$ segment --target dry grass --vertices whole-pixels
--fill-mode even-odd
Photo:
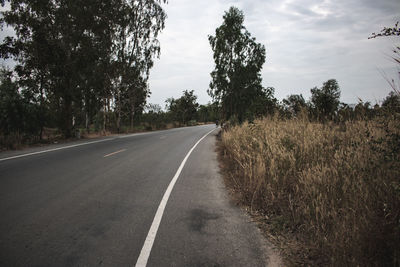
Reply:
[[[339,125],[331,123],[326,124],[314,123],[302,119],[285,121],[274,118],[259,120],[254,123],[230,128],[222,133],[222,142],[225,171],[229,184],[240,193],[243,203],[247,204],[253,212],[261,214],[268,234],[284,248],[287,265],[399,266],[400,260],[400,118],[393,116],[369,121],[347,122]]]

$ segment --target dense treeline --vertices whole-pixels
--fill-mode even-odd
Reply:
[[[120,131],[122,124],[133,126],[136,115],[143,110],[149,93],[148,85],[149,71],[153,65],[153,59],[160,54],[158,35],[164,27],[166,15],[162,7],[166,0],[145,1],[141,0],[115,0],[105,1],[91,0],[69,1],[59,0],[29,1],[24,0],[6,1],[2,0],[2,6],[9,2],[10,10],[2,12],[1,26],[10,26],[15,30],[15,36],[6,37],[0,47],[0,56],[4,59],[12,58],[16,63],[13,73],[6,71],[2,73],[1,129],[4,135],[15,133],[26,134],[41,138],[44,127],[56,127],[61,130],[64,137],[72,137],[76,128],[85,127],[88,132],[91,124],[104,131],[110,128]],[[17,109],[9,105],[16,105]]]
[[[290,119],[306,115],[308,119],[314,121],[327,122],[332,121],[337,122],[341,122],[357,120],[364,120],[369,119],[386,114],[400,113],[400,95],[394,91],[390,92],[388,96],[383,100],[380,106],[377,102],[374,106],[369,102],[363,102],[360,98],[359,103],[351,105],[341,102],[340,101],[340,89],[336,80],[332,79],[324,83],[321,88],[315,87],[311,89],[311,97],[309,101],[306,101],[302,95],[293,94],[284,99],[276,109],[277,112],[281,118]]]
[[[219,117],[218,113],[219,107],[214,103],[209,103],[205,105],[201,105],[197,103],[197,97],[194,93],[194,90],[189,91],[185,90],[180,98],[168,98],[166,101],[166,112],[158,104],[151,104],[147,105],[144,113],[140,117],[140,123],[144,124],[148,130],[157,129],[162,129],[172,127],[197,125],[199,123],[212,123],[217,121]]]
[[[110,109],[101,110],[94,114],[89,125],[85,124],[87,117],[73,117],[73,122],[76,135],[95,133],[106,130],[110,132],[118,132],[125,133],[134,131],[153,130],[165,129],[175,127],[196,125],[199,123],[206,123],[215,122],[219,117],[218,113],[219,107],[214,103],[203,105],[197,104],[197,97],[193,91],[185,90],[180,98],[167,98],[165,109],[156,104],[149,104],[145,105],[145,98],[140,109],[135,110],[136,113],[133,119],[123,114],[130,114],[126,107],[121,109],[121,119],[118,118],[118,111],[115,107],[115,103]],[[7,148],[14,148],[22,143],[40,142],[40,138],[44,138],[43,142],[47,142],[55,138],[63,138],[58,127],[56,114],[53,112],[50,101],[46,99],[45,106],[32,100],[32,96],[30,91],[25,88],[21,89],[21,85],[12,72],[2,68],[0,71],[0,147]],[[125,101],[130,98],[122,98]],[[73,113],[77,116],[78,113]],[[80,114],[83,116],[87,114]]]

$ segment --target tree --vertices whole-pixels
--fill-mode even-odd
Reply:
[[[79,124],[85,123],[87,129],[91,120],[102,108],[105,123],[106,111],[110,113],[112,103],[117,104],[118,118],[120,120],[123,109],[129,110],[131,121],[135,113],[141,110],[149,93],[147,83],[149,71],[153,64],[152,58],[160,53],[160,48],[157,36],[164,27],[165,13],[160,5],[166,0],[112,0],[108,1],[88,0],[67,1],[63,0],[48,0],[38,1],[16,0],[11,2],[11,11],[2,12],[1,25],[7,24],[14,28],[17,37],[6,37],[0,47],[0,56],[4,58],[13,57],[17,62],[16,70],[19,84],[31,94],[43,108],[48,101],[58,119],[58,126],[67,138],[72,135],[75,120]]]
[[[16,137],[15,141],[20,142],[22,138],[30,139],[34,138],[41,137],[40,119],[42,119],[39,115],[39,105],[32,101],[32,97],[29,93],[29,91],[23,90],[20,92],[18,85],[15,81],[11,71],[1,69],[0,72],[0,136],[6,136],[13,135]]]
[[[18,63],[15,69],[18,75],[20,85],[30,92],[33,96],[37,96],[42,107],[47,98],[51,100],[54,113],[57,114],[59,127],[67,138],[72,135],[73,119],[79,117],[81,108],[89,109],[88,105],[93,91],[99,88],[98,80],[93,78],[104,60],[109,61],[109,48],[113,37],[112,30],[115,24],[114,18],[116,9],[114,7],[116,3],[112,1],[102,2],[94,0],[82,1],[55,1],[51,0],[39,1],[16,0],[11,2],[11,10],[3,13],[2,24],[6,23],[14,28],[17,37],[7,37],[1,46],[1,57],[13,57]]]
[[[400,113],[400,95],[392,91],[389,94],[384,100],[382,104],[382,108],[387,111],[391,113]]]
[[[11,76],[11,72],[5,70],[1,70],[0,77],[0,129],[2,134],[7,135],[17,132],[22,132],[24,119],[23,117],[25,113],[23,109],[23,101],[18,91],[18,88],[15,82],[12,81]]]
[[[189,91],[185,90],[184,92],[183,90],[183,95],[179,98],[178,99],[170,98],[166,100],[168,110],[172,113],[174,119],[185,125],[186,124],[190,121],[196,119],[196,115],[197,109],[199,105],[196,101],[198,96],[194,95],[194,90]]]
[[[215,122],[220,119],[219,118],[218,110],[219,110],[218,104],[214,102],[215,103],[209,103],[206,105],[200,105],[197,112],[197,116],[199,121],[202,122]]]
[[[306,108],[307,106],[306,102],[302,94],[298,95],[294,94],[287,96],[287,98],[282,101],[284,105],[284,107],[291,115],[292,116],[296,117],[301,111],[301,110]]]
[[[149,72],[153,65],[153,57],[160,55],[160,44],[158,40],[158,34],[161,32],[165,25],[166,14],[160,4],[166,2],[166,0],[160,0],[150,1],[140,0],[128,1],[124,0],[123,11],[116,32],[116,39],[114,45],[117,73],[114,90],[117,97],[116,106],[118,119],[117,128],[119,129],[119,122],[122,115],[121,112],[125,109],[129,115],[131,129],[133,126],[133,122],[135,114],[142,111],[146,103],[146,98],[150,95],[147,84]]]
[[[158,104],[154,104],[150,103],[146,105],[145,109],[147,112],[148,113],[158,114],[162,112],[162,109],[160,105]]]
[[[400,33],[399,22],[397,22],[394,27],[384,27],[381,31],[380,33],[376,34],[377,33],[372,33],[372,35],[367,39],[371,39],[379,37],[390,36],[400,36]]]
[[[359,98],[359,102],[354,108],[354,116],[356,119],[360,119],[364,120],[371,119],[374,114],[374,110],[371,108],[371,104],[369,101],[365,102],[364,102],[360,99]]]
[[[335,113],[338,109],[340,103],[339,98],[340,100],[340,89],[338,83],[335,79],[330,79],[324,83],[321,89],[316,87],[311,89],[311,103],[315,113],[318,119],[331,119],[334,117]]]
[[[256,96],[254,99],[252,104],[248,109],[246,116],[247,119],[251,121],[256,118],[274,114],[277,108],[278,101],[277,100],[274,96],[275,88],[271,87],[266,87],[268,88],[262,88],[258,91]]]
[[[222,115],[225,120],[235,117],[241,122],[253,115],[254,110],[250,109],[260,96],[265,95],[261,84],[262,80],[260,72],[265,61],[265,48],[261,43],[256,43],[255,38],[252,38],[250,34],[243,25],[244,19],[244,13],[235,7],[231,7],[228,12],[225,12],[222,25],[216,29],[215,36],[209,36],[209,42],[213,51],[213,56],[215,64],[215,69],[211,73],[212,80],[208,92],[211,97],[222,106]]]

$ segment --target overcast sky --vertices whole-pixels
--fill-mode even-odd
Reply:
[[[307,100],[310,96],[310,88],[316,86],[320,87],[327,79],[336,78],[341,88],[341,101],[348,103],[357,103],[359,98],[374,103],[383,99],[391,90],[380,72],[385,72],[388,77],[396,78],[396,64],[390,60],[391,49],[400,42],[400,38],[380,38],[368,40],[372,32],[378,32],[385,26],[393,27],[396,21],[400,20],[400,0],[327,0],[323,1],[309,0],[203,0],[199,1],[183,0],[169,0],[168,4],[164,6],[168,16],[165,29],[160,37],[161,45],[161,58],[156,60],[150,76],[150,89],[152,94],[148,102],[165,106],[164,101],[170,97],[179,97],[183,90],[194,90],[200,103],[206,103],[212,99],[206,94],[210,79],[210,73],[214,67],[211,48],[208,42],[208,35],[215,35],[215,29],[222,24],[222,15],[233,5],[245,12],[245,26],[252,36],[266,47],[266,61],[262,73],[264,87],[271,86],[275,88],[275,96],[280,100],[290,94],[302,94]]]

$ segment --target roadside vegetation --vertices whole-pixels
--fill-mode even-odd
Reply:
[[[135,115],[132,122],[127,113],[123,112],[120,120],[114,107],[105,111],[101,110],[90,120],[90,124],[86,125],[84,120],[74,117],[73,134],[70,138],[88,138],[119,133],[129,133],[167,129],[185,126],[191,126],[215,122],[217,117],[218,108],[215,104],[199,105],[193,91],[184,91],[181,97],[176,99],[172,98],[167,99],[165,109],[163,109],[160,105],[143,103],[144,106]],[[56,114],[51,112],[50,108],[44,108],[39,104],[31,101],[29,96],[25,90],[21,89],[18,82],[14,80],[12,72],[4,69],[0,71],[0,150],[16,149],[31,145],[63,141],[67,138],[56,122]]]
[[[216,29],[216,35],[209,38],[214,53],[215,69],[211,74],[212,80],[209,93],[221,105],[221,116],[224,123],[219,143],[220,159],[226,183],[233,191],[238,202],[247,207],[267,236],[281,251],[286,266],[396,266],[400,264],[400,98],[395,82],[390,83],[393,90],[380,105],[361,101],[353,107],[340,102],[340,87],[335,79],[327,80],[322,86],[310,89],[311,97],[307,102],[302,95],[290,95],[280,103],[273,96],[273,88],[262,89],[260,71],[265,59],[265,51],[261,44],[257,44],[243,26],[243,13],[234,7],[224,14],[222,25]]]
[[[195,125],[198,121],[213,121],[209,105],[199,107],[196,102],[185,106],[188,102],[172,99],[166,111],[147,103],[150,93],[148,81],[154,59],[160,56],[160,44],[158,37],[165,25],[166,14],[164,10],[165,0],[145,1],[138,0],[84,1],[32,1],[20,0],[16,1],[0,0],[2,6],[8,5],[8,9],[1,12],[0,25],[2,30],[6,27],[13,28],[13,34],[4,38],[0,46],[0,57],[12,65],[12,69],[2,68],[0,76],[0,149],[17,148],[26,144],[45,143],[58,139],[64,139],[113,133],[120,133],[167,128],[185,125]],[[196,100],[192,90],[191,101]]]
[[[256,214],[268,233],[283,251],[288,264],[295,266],[302,264],[311,265],[323,265],[396,266],[400,260],[400,131],[400,113],[383,112],[379,109],[379,114],[370,119],[365,117],[338,122],[322,122],[311,120],[305,112],[292,119],[286,119],[276,116],[257,120],[232,127],[222,132],[221,159],[227,182],[240,196],[240,202],[246,205]]]

